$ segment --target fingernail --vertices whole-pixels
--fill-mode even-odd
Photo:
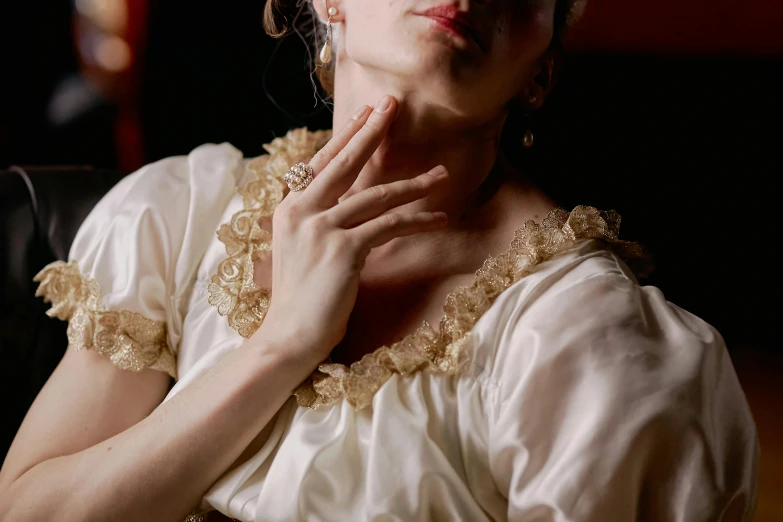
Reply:
[[[447,175],[447,171],[445,167],[441,165],[436,167],[429,172],[430,175],[437,179],[445,178]]]
[[[391,97],[387,95],[382,98],[379,101],[376,106],[376,111],[379,112],[384,112],[390,108],[391,104]]]
[[[368,111],[369,107],[366,105],[362,105],[362,107],[353,115],[352,119],[357,120],[361,119],[366,113]]]

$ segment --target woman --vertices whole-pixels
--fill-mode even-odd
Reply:
[[[154,520],[211,519],[216,512],[241,520],[367,520],[750,521],[754,509],[758,450],[753,422],[720,335],[703,321],[665,301],[658,289],[639,286],[629,266],[645,269],[642,249],[617,239],[618,215],[583,206],[567,213],[508,164],[499,150],[501,132],[515,112],[536,110],[552,87],[556,49],[574,6],[569,0],[462,0],[439,5],[442,0],[318,0],[311,6],[328,25],[320,56],[331,68],[319,67],[326,86],[334,88],[334,134],[297,129],[265,146],[269,154],[246,162],[231,145],[204,145],[187,156],[157,162],[126,178],[101,201],[79,231],[68,262],[53,263],[39,274],[39,293],[54,302],[50,315],[69,320],[69,350],[27,415],[0,474],[0,518],[11,520]],[[268,23],[289,19],[294,0],[274,0],[267,5]]]

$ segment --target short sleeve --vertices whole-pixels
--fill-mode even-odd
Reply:
[[[490,421],[489,448],[491,473],[500,491],[508,498],[508,520],[588,522],[630,520],[701,522],[714,521],[751,521],[755,505],[759,449],[753,420],[721,336],[709,324],[668,302],[656,287],[640,287],[618,262],[597,257],[563,274],[532,302],[525,305],[504,337],[493,370],[493,380],[500,384]]]
[[[81,226],[72,245],[68,261],[56,261],[43,268],[34,279],[40,283],[36,294],[53,304],[47,315],[68,321],[68,345],[76,350],[92,349],[108,357],[115,365],[124,370],[140,371],[147,367],[177,377],[176,355],[184,310],[180,306],[181,298],[194,274],[198,263],[215,231],[215,226],[236,185],[237,166],[241,163],[241,153],[227,144],[202,146],[187,156],[171,157],[149,165],[124,178],[101,199]]]

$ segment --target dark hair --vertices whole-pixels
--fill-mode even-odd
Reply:
[[[325,37],[325,29],[322,24],[317,22],[317,17],[312,6],[312,0],[267,0],[264,11],[264,28],[267,34],[275,38],[284,37],[290,30],[299,30],[306,26],[305,36],[311,35],[316,50],[320,48]],[[553,37],[549,47],[557,51],[561,51],[565,33],[577,20],[581,16],[586,0],[556,0]],[[333,91],[333,69],[316,64],[314,58],[315,71],[323,89],[331,95]],[[309,11],[310,19],[301,19],[302,12],[306,7]],[[317,56],[317,50],[312,56]],[[309,5],[308,9],[305,4]]]

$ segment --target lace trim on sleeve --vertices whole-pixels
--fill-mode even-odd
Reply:
[[[35,295],[44,297],[44,301],[53,303],[47,312],[47,316],[69,321],[67,332],[69,345],[77,350],[91,349],[107,357],[122,370],[140,371],[147,367],[167,373],[177,379],[176,359],[167,342],[166,322],[151,320],[137,313],[126,310],[105,310],[102,304],[101,291],[97,282],[82,275],[75,260],[68,262],[56,261],[46,266],[35,276],[34,281],[40,283]]]

